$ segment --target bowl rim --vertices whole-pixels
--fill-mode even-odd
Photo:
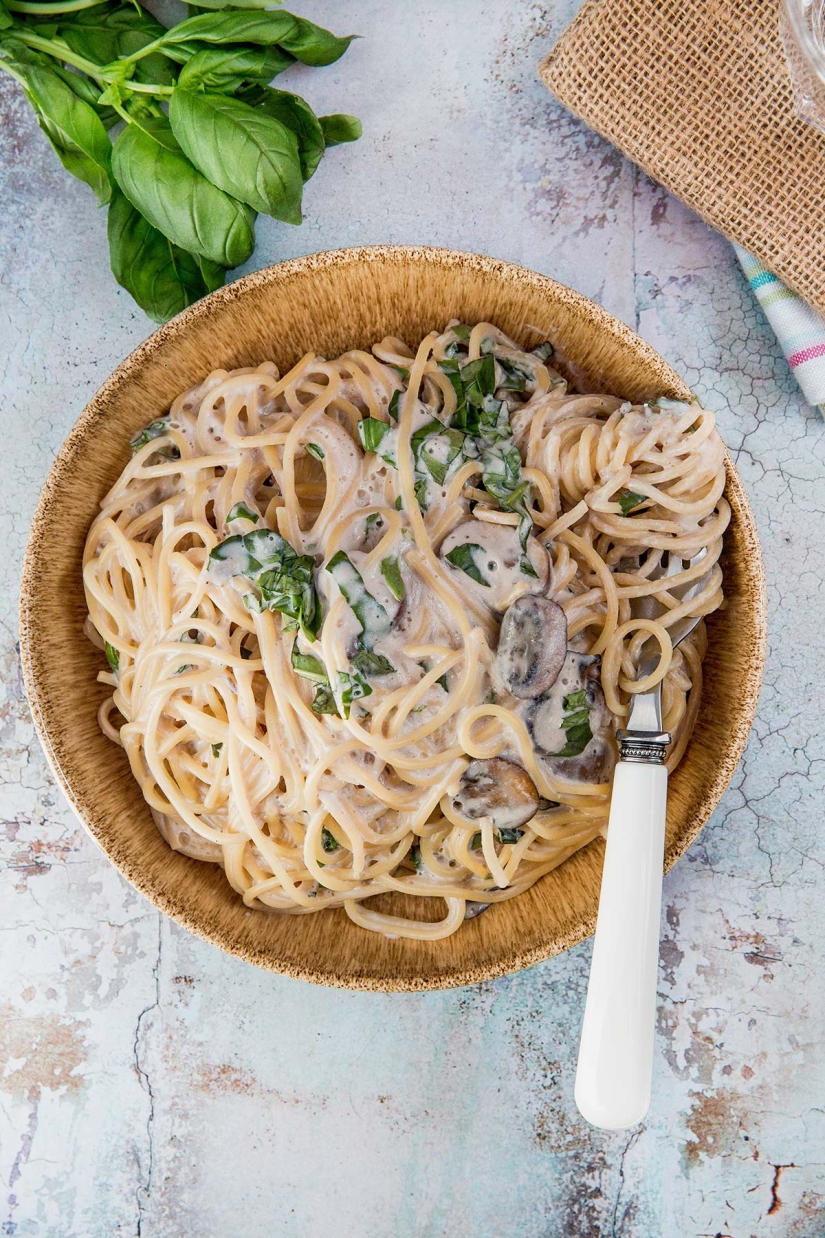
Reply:
[[[539,945],[512,952],[500,960],[462,967],[430,977],[372,976],[301,967],[235,941],[179,905],[171,895],[146,876],[140,865],[111,855],[92,825],[92,806],[74,792],[70,776],[63,769],[40,697],[30,614],[36,604],[36,560],[43,527],[62,478],[91,425],[127,378],[170,342],[185,334],[191,324],[244,297],[248,291],[283,283],[323,269],[366,263],[422,262],[440,266],[473,268],[477,273],[529,284],[571,307],[580,317],[645,356],[676,389],[688,390],[682,378],[647,341],[596,302],[556,280],[515,263],[467,251],[420,245],[368,245],[322,251],[268,266],[244,276],[206,296],[151,333],[113,370],[76,419],[49,469],[32,519],[23,561],[19,611],[20,648],[24,687],[35,728],[52,772],[73,813],[95,843],[132,887],[173,921],[225,952],[271,972],[333,988],[374,992],[426,992],[465,986],[515,973],[557,955],[586,939],[595,930],[596,912],[564,931],[555,930]],[[694,842],[721,799],[740,760],[755,717],[767,651],[767,594],[764,564],[755,518],[742,482],[726,448],[726,495],[734,500],[755,587],[749,602],[759,641],[748,677],[749,697],[727,734],[727,750],[705,795],[705,808],[666,850],[663,871],[668,872]]]

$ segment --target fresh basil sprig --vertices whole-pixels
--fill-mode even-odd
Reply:
[[[90,186],[101,203],[110,205],[108,234],[113,275],[152,319],[161,323],[224,283],[226,271],[248,260],[254,248],[255,211],[296,225],[301,222],[302,184],[313,175],[327,147],[360,138],[360,121],[348,115],[317,116],[301,97],[269,87],[271,80],[298,61],[310,66],[327,66],[341,57],[351,42],[284,10],[268,11],[265,0],[203,0],[196,15],[168,29],[133,0],[37,0],[0,0],[0,67],[19,81],[45,134],[67,170]],[[125,121],[113,143],[108,131]]]

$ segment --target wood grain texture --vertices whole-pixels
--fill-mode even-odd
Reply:
[[[456,251],[397,246],[342,250],[298,259],[255,273],[213,294],[155,333],[118,368],[84,411],[54,463],[33,521],[21,588],[21,646],[27,695],[51,766],[79,818],[125,877],[165,913],[216,945],[261,967],[319,983],[370,990],[421,990],[473,983],[536,963],[584,939],[594,928],[604,845],[594,842],[520,897],[491,908],[444,942],[390,941],[354,926],[341,911],[295,918],[248,911],[217,869],[170,851],[157,832],[123,754],[100,734],[95,713],[104,693],[94,682],[101,658],[82,633],[85,610],[80,565],[85,536],[101,498],[123,469],[130,434],[167,409],[173,397],[212,369],[275,360],[283,371],[310,347],[330,357],[393,333],[413,343],[454,316],[470,321],[489,319],[517,339],[534,341],[533,327],[558,344],[578,385],[638,400],[660,394],[686,398],[689,390],[672,369],[632,331],[586,298],[541,275],[510,264]],[[688,753],[671,779],[665,867],[685,852],[718,802],[739,760],[755,713],[765,656],[766,612],[764,574],[754,519],[738,476],[728,460],[727,494],[733,514],[723,557],[727,604],[710,619],[703,711]],[[392,895],[385,904],[421,916],[420,901]]]

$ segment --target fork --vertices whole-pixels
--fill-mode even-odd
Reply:
[[[574,1095],[578,1109],[591,1124],[609,1130],[625,1129],[641,1121],[650,1106],[667,790],[666,750],[671,738],[662,728],[661,682],[648,692],[633,694],[626,729],[618,731],[620,758],[615,770],[597,924],[580,1043]],[[640,680],[654,671],[659,661],[658,645],[652,637],[642,646],[637,675]],[[667,609],[652,595],[631,603],[633,618],[659,618]],[[683,616],[669,631],[674,649],[694,629],[701,616]],[[707,572],[677,595],[682,603],[698,595],[710,578]],[[681,559],[671,555],[657,578],[676,575],[686,570]],[[704,548],[689,561],[690,568],[700,563],[708,551]]]

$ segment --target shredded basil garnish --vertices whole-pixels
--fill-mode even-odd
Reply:
[[[325,453],[322,447],[315,443],[305,443],[305,449],[308,454],[320,461],[325,460]]]
[[[130,447],[133,453],[138,451],[148,443],[169,433],[170,429],[170,423],[168,418],[158,418],[151,422],[130,440]],[[179,459],[180,454],[177,447],[172,446],[167,448],[158,449],[158,454],[169,460]]]
[[[376,675],[381,676],[395,673],[396,669],[385,656],[366,650],[360,650],[351,658],[351,665],[364,676]]]
[[[117,673],[119,669],[119,653],[117,649],[108,642],[105,642],[105,652],[108,663],[113,672]]]
[[[299,626],[308,641],[314,641],[321,624],[322,615],[313,580],[313,557],[300,554],[280,535],[270,529],[258,529],[244,536],[236,535],[217,545],[209,555],[210,566],[230,561],[236,569],[233,573],[250,581],[254,591],[243,596],[247,609],[260,613],[265,610],[276,611],[285,615],[295,626]]]
[[[563,697],[563,716],[561,725],[566,735],[566,742],[562,749],[552,755],[562,757],[578,756],[584,751],[592,738],[589,716],[591,707],[588,703],[585,689],[580,689]]]
[[[343,596],[355,614],[362,628],[359,642],[364,649],[371,650],[377,638],[389,631],[392,625],[386,610],[367,590],[362,577],[344,551],[338,551],[327,565],[327,569],[335,580]]]
[[[380,560],[380,572],[393,596],[399,601],[403,600],[405,596],[405,588],[397,557],[391,556]]]
[[[331,853],[339,849],[339,844],[332,833],[327,827],[322,827],[321,840],[322,848],[325,853]]]
[[[260,515],[252,510],[242,502],[238,502],[231,509],[226,518],[227,524],[239,519],[244,519],[254,523],[258,523],[260,519]]]
[[[627,516],[635,507],[644,502],[647,496],[641,495],[634,492],[625,490],[621,492],[617,499],[623,516]]]
[[[218,758],[222,749],[223,745],[221,742],[211,744],[211,750],[214,757]]]
[[[489,588],[491,582],[485,578],[477,564],[476,555],[484,556],[485,552],[480,545],[473,543],[463,543],[454,548],[444,556],[453,566],[462,570],[473,580],[479,584]]]

